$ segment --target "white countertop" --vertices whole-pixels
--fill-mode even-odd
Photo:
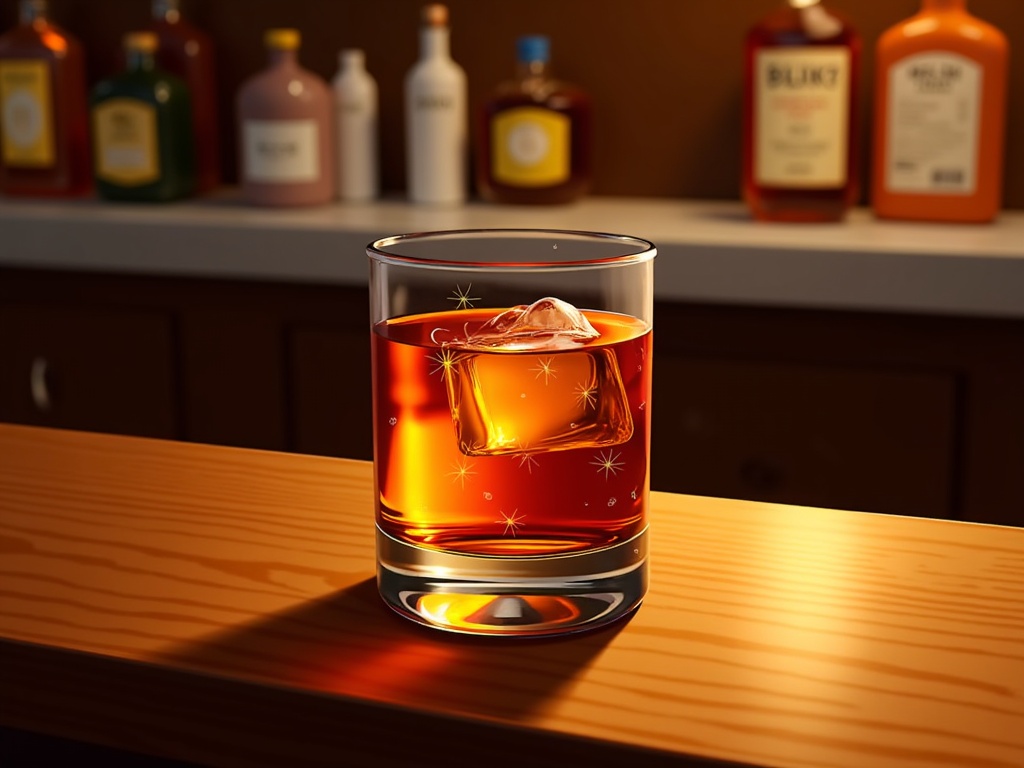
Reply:
[[[379,237],[413,231],[476,228],[540,228],[590,230],[633,235],[649,239],[658,246],[655,295],[660,299],[736,304],[870,310],[1024,318],[1024,211],[1006,211],[994,225],[960,225],[878,221],[866,210],[855,210],[844,223],[816,225],[752,223],[741,203],[668,199],[591,197],[566,207],[498,206],[478,202],[452,208],[415,207],[399,199],[361,205],[343,204],[300,210],[260,209],[240,205],[229,190],[216,198],[163,205],[127,205],[87,200],[66,202],[0,199],[0,266],[358,285],[366,282],[365,244]]]

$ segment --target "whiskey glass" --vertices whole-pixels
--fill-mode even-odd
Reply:
[[[654,244],[634,237],[601,233],[515,229],[415,233],[380,239],[369,245],[377,570],[378,588],[385,603],[409,619],[444,630],[478,635],[545,636],[599,627],[629,614],[641,603],[648,581],[647,511],[649,494]]]

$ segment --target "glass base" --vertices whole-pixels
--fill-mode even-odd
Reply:
[[[378,585],[382,598],[395,611],[416,622],[448,631],[470,634],[537,637],[587,630],[613,622],[634,610],[644,597],[648,581],[646,529],[624,543],[590,552],[538,557],[500,557],[459,554],[422,548],[395,539],[377,527]]]

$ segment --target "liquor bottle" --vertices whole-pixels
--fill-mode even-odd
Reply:
[[[252,204],[270,206],[297,206],[325,204],[333,200],[335,183],[333,100],[331,92],[323,79],[300,66],[298,59],[301,37],[298,30],[287,28],[267,30],[263,39],[268,52],[268,66],[242,84],[237,99],[239,130],[241,187],[244,199]]]
[[[858,195],[855,134],[860,38],[849,22],[815,0],[790,0],[753,27],[745,40],[743,155],[743,194],[753,216],[758,220],[804,222],[841,220]]]
[[[194,157],[190,98],[185,82],[156,68],[157,36],[148,30],[127,33],[124,38],[126,69],[120,74],[99,83],[92,93],[92,120],[96,190],[105,199],[128,201],[167,201],[188,196],[194,189]]]
[[[358,202],[372,200],[379,195],[378,116],[378,89],[375,80],[366,70],[364,51],[356,49],[347,49],[339,53],[339,70],[333,81],[336,115],[337,155],[337,178],[338,198],[344,201]]]
[[[554,80],[548,70],[550,47],[548,38],[534,35],[520,38],[517,42],[517,78],[502,84],[482,109],[478,135],[476,172],[478,189],[482,197],[492,202],[536,204],[571,202],[589,190],[591,163],[591,104],[589,96],[580,88]]]
[[[194,26],[180,13],[180,0],[152,0],[152,21],[149,28],[158,35],[159,43],[156,59],[157,67],[174,75],[184,81],[190,92],[192,108],[193,142],[195,151],[196,191],[202,193],[216,188],[220,182],[220,144],[214,51],[210,37]]]
[[[997,216],[1001,203],[1004,137],[1006,116],[1008,44],[1004,33],[967,13],[965,0],[923,0],[919,13],[884,32],[877,46],[872,204],[877,216],[888,218],[974,222],[988,222]]]
[[[423,7],[420,37],[420,58],[407,75],[405,85],[407,167],[408,195],[413,202],[428,204],[456,204],[464,202],[468,183],[467,170],[468,136],[467,83],[464,71],[451,57],[447,7],[439,3]]]
[[[92,183],[88,131],[88,97],[83,48],[77,40],[49,20],[47,0],[20,0],[18,25],[0,38],[0,191],[12,195],[76,196],[89,192]]]

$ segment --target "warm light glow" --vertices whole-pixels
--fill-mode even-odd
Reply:
[[[41,33],[42,42],[45,46],[59,55],[65,54],[68,48],[67,41],[64,37],[51,30],[47,29]]]
[[[506,602],[514,606],[521,605],[532,621],[524,622],[524,628],[529,624],[542,623],[548,626],[575,622],[582,615],[579,609],[569,600],[559,597],[536,595],[472,595],[452,593],[425,594],[418,600],[417,609],[420,614],[438,626],[454,630],[493,631],[495,626],[493,618],[485,624],[481,618],[488,615],[501,617]],[[519,616],[513,612],[504,615],[510,625],[514,625]]]

